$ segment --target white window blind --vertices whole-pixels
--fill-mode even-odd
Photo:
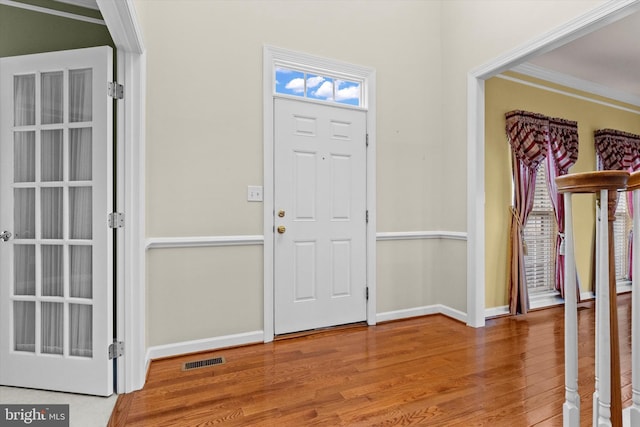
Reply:
[[[524,238],[527,248],[524,259],[527,284],[530,295],[534,295],[538,293],[546,293],[555,290],[555,264],[556,252],[555,245],[557,233],[557,227],[552,204],[548,192],[545,166],[544,162],[539,167],[537,175],[533,209],[529,216],[524,229]]]
[[[632,221],[628,213],[626,193],[623,192],[618,195],[618,202],[616,210],[615,220],[613,224],[614,232],[614,245],[615,259],[616,279],[618,283],[628,281],[629,279],[629,234],[632,227]]]
[[[628,211],[626,193],[620,192],[618,195],[618,201],[613,228],[616,280],[618,285],[625,285],[630,281],[629,274],[629,239],[631,231],[633,227],[633,222]],[[602,170],[602,162],[598,154],[597,159],[597,170]]]

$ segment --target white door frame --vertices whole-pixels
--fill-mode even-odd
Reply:
[[[143,388],[146,374],[145,303],[145,226],[144,183],[145,169],[144,165],[146,61],[145,51],[132,0],[96,0],[117,49],[117,81],[125,86],[124,99],[119,103],[117,114],[117,161],[117,197],[118,211],[125,213],[125,228],[118,229],[117,252],[117,339],[124,342],[125,355],[117,360],[117,393],[127,393]]]
[[[375,70],[373,69],[265,45],[263,49],[263,158],[264,174],[263,178],[264,234],[264,342],[271,342],[274,338],[274,185],[274,93],[275,65],[281,63],[296,64],[305,68],[343,73],[358,77],[364,82],[364,106],[367,110],[367,131],[369,144],[367,154],[367,175],[366,179],[367,193],[367,209],[369,213],[369,220],[367,230],[367,267],[367,285],[369,289],[369,298],[367,302],[367,323],[374,326],[376,322],[376,100],[375,96],[376,92]]]
[[[538,37],[470,71],[467,80],[467,226],[468,233],[467,246],[467,325],[475,327],[483,327],[485,323],[485,222],[484,208],[485,196],[484,168],[485,130],[485,97],[484,84],[485,80],[525,62],[538,55],[547,52],[623,18],[640,10],[640,0],[609,1],[570,21],[564,25]]]

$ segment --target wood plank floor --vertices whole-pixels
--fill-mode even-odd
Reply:
[[[417,425],[440,426],[561,426],[564,393],[563,307],[531,312],[527,315],[489,320],[485,328],[475,329],[441,315],[436,315],[376,325],[322,333],[262,344],[156,361],[151,364],[148,380],[143,390],[120,396],[108,426],[207,426],[217,424],[233,426],[368,426]],[[591,425],[594,358],[594,304],[582,303],[579,312],[579,379],[582,425]],[[618,300],[619,310],[623,407],[631,405],[630,295],[621,295]],[[226,364],[184,372],[180,369],[184,362],[216,356],[225,356]]]

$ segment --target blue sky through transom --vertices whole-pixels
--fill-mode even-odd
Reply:
[[[305,97],[311,99],[329,101],[357,106],[360,106],[360,96],[361,90],[360,83],[351,81],[347,81],[340,79],[283,68],[276,68],[276,93]],[[306,82],[306,94],[305,91],[305,80]]]

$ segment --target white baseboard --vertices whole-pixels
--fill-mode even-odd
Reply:
[[[580,295],[581,301],[595,299],[595,295],[593,291],[587,291],[585,292],[581,292]]]
[[[503,306],[494,307],[486,309],[485,310],[485,318],[490,318],[502,316],[510,314],[509,313],[509,307],[510,306],[507,305]]]
[[[146,355],[146,363],[148,368],[151,361],[155,359],[176,356],[191,353],[214,350],[224,348],[264,342],[264,332],[262,330],[250,332],[198,340],[148,347]]]
[[[466,323],[467,319],[467,314],[463,312],[441,304],[432,305],[412,308],[387,312],[379,313],[376,316],[376,322],[383,322],[403,319],[434,314],[441,314],[459,321]]]

